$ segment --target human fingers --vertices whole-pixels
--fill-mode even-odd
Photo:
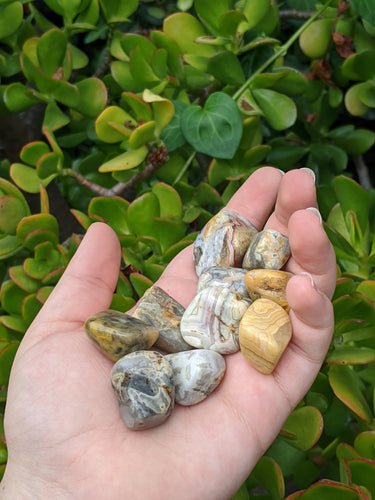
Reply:
[[[288,230],[288,224],[290,216],[297,210],[312,207],[317,207],[316,191],[315,186],[315,177],[313,173],[310,169],[297,169],[287,172],[281,180],[278,192],[274,211],[266,223],[265,227],[279,231],[283,234],[287,234]]]
[[[336,257],[333,248],[323,227],[321,218],[319,213],[316,209],[298,210],[289,218],[288,232],[291,251],[292,255],[287,265],[287,269],[293,273],[298,274],[302,272],[307,272],[311,274],[318,289],[325,293],[329,299],[332,297],[336,283]]]
[[[293,332],[292,339],[274,372],[274,377],[283,392],[285,397],[289,403],[290,411],[296,405],[305,394],[314,380],[323,362],[331,341],[334,324],[334,317],[332,304],[327,295],[318,289],[310,274],[300,274],[292,277],[289,281],[287,287],[287,297],[290,308],[289,316],[291,320]]]

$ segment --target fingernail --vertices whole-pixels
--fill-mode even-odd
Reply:
[[[285,175],[285,171],[284,171],[280,169],[276,169],[283,175]]]
[[[311,284],[312,288],[316,289],[315,283],[311,274],[307,272],[300,272],[299,275],[305,276],[309,277]]]
[[[303,167],[299,169],[305,171],[311,175],[314,180],[314,184],[315,183],[316,177],[314,171],[307,167]]]
[[[321,224],[322,224],[322,217],[318,209],[314,207],[309,207],[305,209],[315,214],[319,219]]]

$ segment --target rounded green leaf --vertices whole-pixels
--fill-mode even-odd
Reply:
[[[40,288],[39,289],[36,295],[37,299],[43,304],[44,304],[53,290],[55,288],[52,286],[44,286]]]
[[[40,67],[44,74],[49,77],[53,77],[58,70],[63,67],[63,63],[66,56],[67,44],[66,35],[60,30],[55,28],[44,33],[37,43],[37,54]]]
[[[32,278],[26,274],[22,265],[18,265],[16,266],[11,266],[8,271],[11,279],[20,289],[28,293],[32,293],[36,292],[40,285],[39,281]]]
[[[128,0],[125,2],[122,0],[100,0],[100,5],[104,16],[108,24],[119,23],[127,21],[130,15],[137,9],[138,5],[138,0]]]
[[[118,106],[110,106],[103,111],[98,117],[95,123],[95,130],[99,139],[107,143],[115,143],[123,141],[126,137],[130,135],[131,131],[137,124],[130,114]]]
[[[254,89],[252,92],[254,98],[262,111],[267,122],[273,129],[280,131],[290,127],[295,123],[297,116],[297,109],[294,101],[285,95],[268,89]]]
[[[254,468],[251,475],[270,493],[272,500],[283,500],[285,493],[285,488],[283,475],[279,465],[277,463],[272,457],[263,456],[258,462]]]
[[[184,112],[182,116],[182,130],[187,141],[194,147],[197,152],[204,153],[216,158],[222,158],[226,159],[233,158],[241,139],[242,133],[242,120],[235,101],[225,93],[217,92],[210,95],[205,104],[203,109],[199,106],[189,106]]]
[[[59,239],[59,231],[58,224],[54,216],[50,214],[35,214],[24,218],[18,225],[17,230],[17,236],[27,248],[33,250],[37,244],[43,241],[50,241],[53,243],[57,244]]]
[[[148,151],[147,147],[143,146],[137,149],[127,151],[104,163],[98,168],[99,172],[113,172],[129,170],[138,166],[142,163],[147,156],[149,151]]]
[[[153,112],[153,117],[156,125],[155,132],[158,136],[164,128],[172,119],[174,115],[175,109],[173,103],[169,100],[151,92],[151,91],[147,89],[143,92],[142,99],[147,103],[151,103],[152,108]]]
[[[129,277],[130,280],[135,290],[139,297],[142,297],[148,288],[150,288],[153,284],[153,283],[150,279],[139,273],[132,273]]]
[[[97,197],[92,200],[88,208],[88,215],[91,217],[97,216],[111,226],[117,234],[125,234],[129,232],[127,222],[127,211],[130,203],[119,197]]]
[[[107,93],[107,89],[104,83],[99,78],[86,78],[76,84],[79,94],[79,101],[75,108],[81,113],[91,118],[96,118],[104,109],[106,105],[108,96]]]
[[[225,84],[239,86],[243,84],[245,80],[245,78],[241,64],[237,56],[230,51],[223,51],[219,52],[210,58],[208,64],[208,70],[216,79]]]
[[[351,484],[353,484],[366,487],[370,492],[373,498],[375,495],[375,461],[369,459],[361,458],[355,458],[347,461],[347,465],[348,465]]]
[[[185,54],[193,54],[205,57],[209,57],[213,56],[217,49],[213,46],[196,43],[196,39],[207,34],[201,23],[193,15],[186,13],[175,13],[166,18],[163,25],[163,30],[166,35],[176,42],[181,52]]]
[[[352,411],[361,419],[368,423],[372,421],[372,414],[369,406],[361,389],[361,382],[355,371],[350,366],[331,365],[329,371],[329,382],[336,396]]]
[[[365,431],[358,434],[355,438],[354,443],[354,447],[362,457],[370,459],[375,461],[375,431]]]
[[[138,47],[145,58],[145,59],[150,60],[152,55],[156,48],[152,42],[147,38],[143,36],[133,33],[127,33],[121,38],[120,43],[123,49],[128,56],[130,56],[133,50]]]
[[[32,166],[36,166],[41,156],[50,151],[49,145],[42,141],[34,141],[29,143],[23,147],[20,153],[20,158],[23,162],[28,164]]]
[[[70,122],[70,118],[65,114],[55,102],[48,102],[44,115],[43,126],[46,130],[54,131],[62,128]]]
[[[152,111],[151,106],[142,99],[137,95],[131,92],[122,92],[121,97],[120,103],[124,108],[128,106],[132,109],[135,114],[138,121],[147,122],[152,120]]]
[[[351,487],[338,482],[336,482],[329,480],[321,480],[311,486],[304,492],[299,496],[292,498],[297,498],[301,500],[361,500],[361,498],[355,489]],[[288,497],[289,500],[292,497]]]
[[[255,27],[264,17],[267,13],[270,7],[270,0],[245,0],[243,10],[244,15],[247,19],[248,25],[247,29],[251,29]]]
[[[343,75],[352,80],[368,80],[372,79],[375,75],[375,50],[365,50],[358,53],[353,54],[347,58],[344,62],[342,66]]]
[[[195,0],[194,6],[198,15],[206,24],[212,28],[217,29],[219,25],[220,18],[229,10],[228,0],[219,0],[215,1],[215,8],[213,8],[212,0]]]
[[[39,193],[41,180],[38,175],[35,169],[27,166],[20,163],[13,163],[10,168],[10,175],[12,179],[20,188],[29,193]]]
[[[0,236],[0,260],[2,259],[6,259],[14,255],[19,252],[22,248],[22,246],[19,241],[17,237],[13,235],[2,235],[4,236]]]
[[[362,99],[362,95],[363,91],[367,89],[369,84],[366,81],[365,83],[361,83],[353,86],[349,88],[345,95],[344,99],[346,108],[352,116],[361,116],[365,114],[370,108],[364,103]]]
[[[282,431],[286,432],[293,436],[291,443],[300,449],[307,450],[313,447],[320,438],[323,428],[323,418],[320,412],[315,407],[309,406],[304,406],[293,411],[283,426]]]
[[[174,151],[185,144],[186,140],[183,134],[181,126],[181,121],[183,113],[188,106],[186,103],[179,101],[172,101],[175,109],[174,115],[172,119],[164,128],[162,132],[160,137],[166,146],[169,153]]]
[[[6,108],[12,113],[16,113],[24,111],[29,108],[41,101],[36,97],[32,93],[31,89],[19,82],[15,82],[7,86],[5,90],[3,98]]]
[[[35,293],[27,296],[24,300],[22,305],[21,314],[24,321],[29,326],[35,318],[42,306],[42,304],[36,297]]]
[[[370,198],[367,192],[363,189],[361,185],[354,181],[354,180],[342,175],[337,177],[333,180],[333,184],[336,195],[339,201],[344,217],[345,221],[347,217],[347,213],[351,210],[355,210],[361,228],[363,233],[365,232],[368,225],[370,209]]]
[[[21,200],[13,196],[10,195],[0,196],[0,232],[5,233],[11,235],[15,235],[18,222],[25,216],[29,214],[25,210],[24,205]]]
[[[53,152],[48,152],[41,156],[37,164],[36,169],[38,175],[40,179],[46,179],[53,175],[58,173],[61,169],[62,158],[60,154]]]
[[[0,39],[6,38],[14,33],[22,23],[23,19],[23,8],[22,3],[17,1],[13,1],[0,5]]]
[[[129,147],[133,149],[137,149],[146,144],[149,144],[155,141],[155,127],[156,125],[154,121],[150,121],[145,123],[138,126],[131,134],[129,138]]]
[[[156,195],[150,192],[142,195],[137,198],[128,206],[127,217],[130,231],[137,236],[149,236],[153,237],[155,233],[153,217],[160,215],[160,206],[159,201]]]
[[[155,183],[152,188],[152,192],[155,194],[159,201],[160,209],[160,216],[163,217],[171,217],[169,216],[181,217],[182,213],[182,202],[180,197],[176,190],[171,186],[167,184],[163,183]]]
[[[23,290],[16,285],[12,280],[4,281],[1,287],[0,295],[2,307],[3,310],[12,315],[21,315],[21,310],[22,302],[28,293]]]

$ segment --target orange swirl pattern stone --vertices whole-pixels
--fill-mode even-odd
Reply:
[[[267,298],[275,302],[285,309],[288,313],[289,307],[286,297],[286,286],[289,280],[292,276],[292,273],[286,271],[265,269],[255,269],[247,272],[244,278],[245,285],[250,298],[254,301],[260,298]]]
[[[262,298],[253,302],[242,318],[239,327],[239,341],[241,352],[249,363],[260,372],[264,374],[269,374],[272,372],[291,339],[292,329],[288,313],[280,306],[271,300]]]

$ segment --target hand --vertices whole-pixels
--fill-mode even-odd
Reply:
[[[240,353],[226,356],[227,372],[219,388],[200,404],[190,407],[176,406],[170,418],[161,426],[144,431],[129,431],[119,416],[118,404],[110,383],[111,362],[100,353],[84,332],[83,324],[88,317],[109,307],[118,276],[120,253],[117,237],[107,225],[98,223],[91,226],[74,257],[55,289],[27,332],[20,346],[12,369],[5,418],[5,432],[8,446],[9,460],[0,490],[3,499],[76,499],[115,500],[124,498],[139,499],[228,499],[236,492],[253,467],[275,438],[285,420],[307,391],[319,370],[329,345],[333,328],[333,314],[330,299],[334,290],[336,273],[335,255],[317,214],[305,208],[317,206],[313,177],[305,170],[295,170],[284,174],[270,166],[256,171],[229,202],[228,207],[244,215],[259,229],[265,226],[289,235],[292,254],[287,269],[296,274],[288,283],[287,293],[293,330],[292,340],[272,375],[262,375],[252,368]],[[194,295],[197,281],[192,261],[192,248],[188,247],[172,261],[157,284],[186,307]]]

